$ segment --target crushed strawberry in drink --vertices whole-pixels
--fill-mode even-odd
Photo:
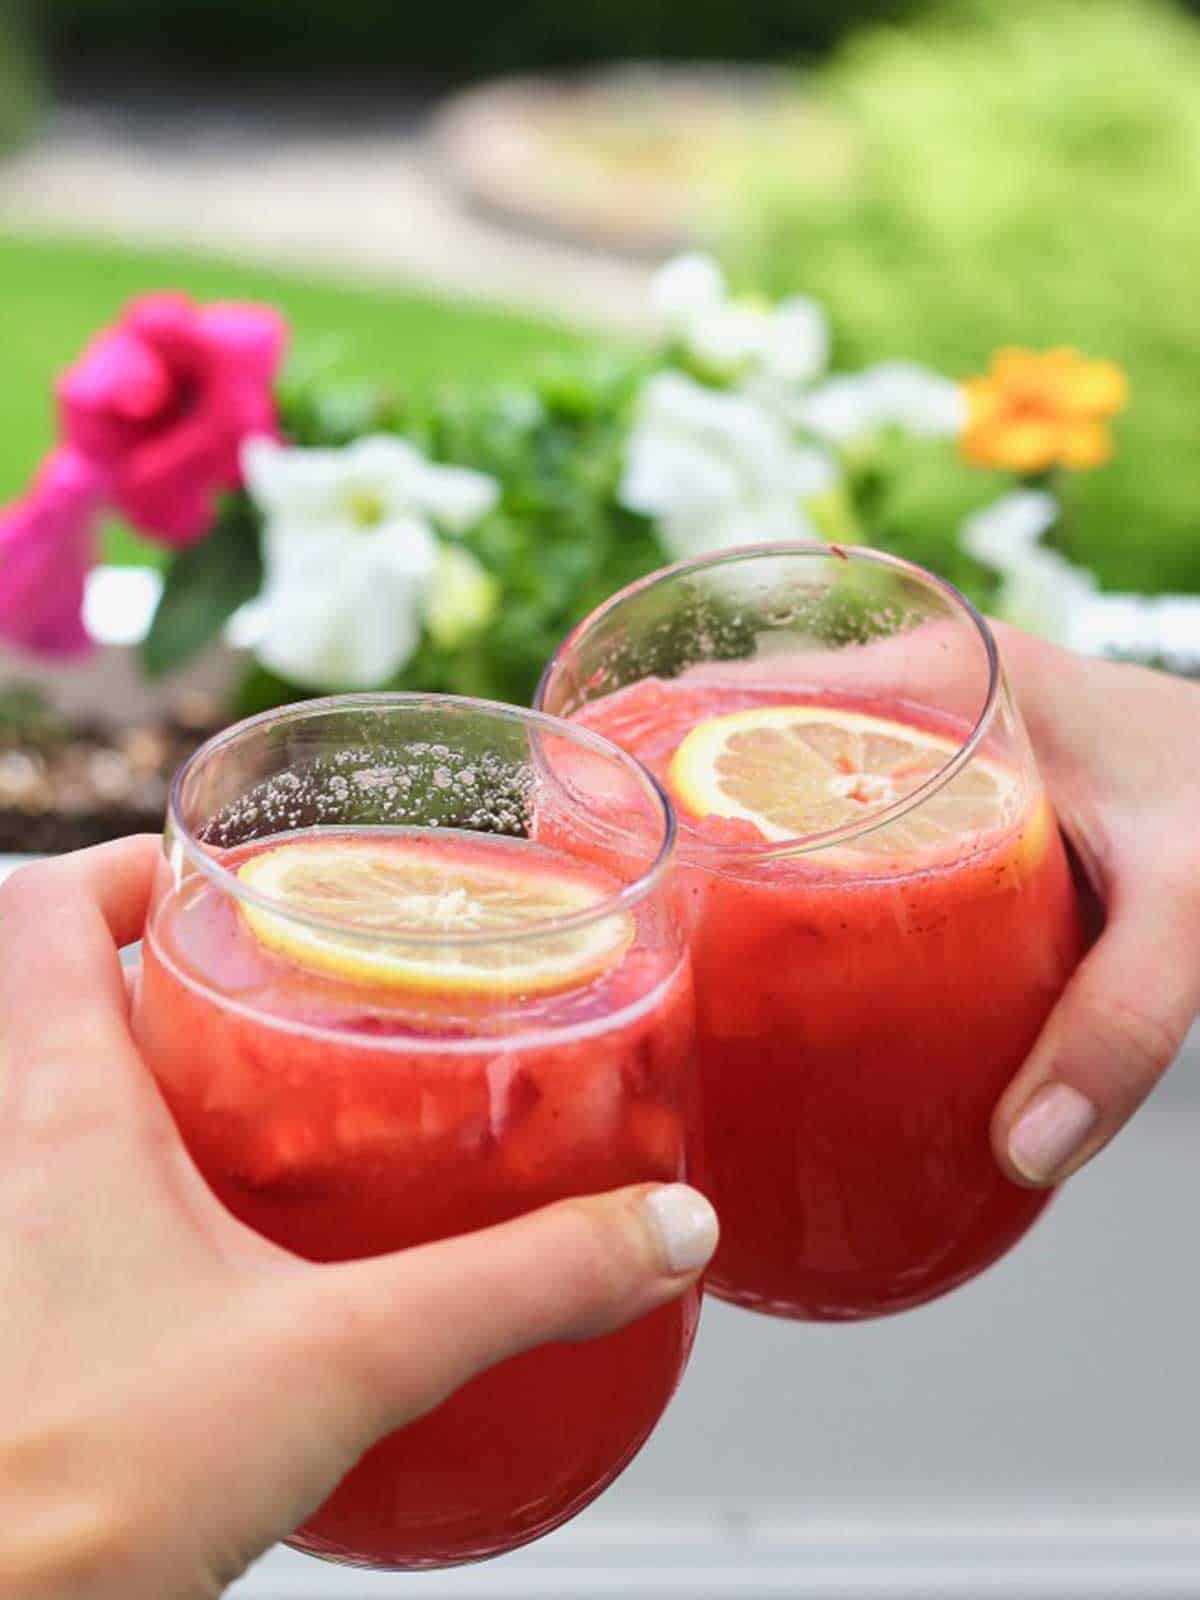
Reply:
[[[630,926],[555,943],[519,958],[535,992],[513,993],[501,965],[491,991],[482,957],[462,993],[439,975],[437,951],[392,969],[389,941],[367,948],[313,950],[310,931],[288,952],[285,929],[265,942],[233,897],[200,877],[162,902],[146,940],[136,1023],[140,1043],[198,1167],[227,1208],[266,1237],[313,1261],[335,1261],[394,1251],[492,1225],[567,1196],[684,1176],[689,1129],[692,1003],[689,968],[642,906],[626,914]],[[301,1549],[370,1565],[416,1567],[476,1559],[521,1544],[563,1521],[605,1487],[644,1441],[676,1386],[694,1333],[695,1293],[604,1339],[535,1350],[478,1378],[431,1414],[371,1450],[295,1538]],[[564,902],[596,890],[597,870],[543,844],[479,836],[438,841],[439,858],[488,883],[539,875]],[[232,872],[280,844],[270,840],[224,859]],[[408,840],[375,841],[375,851],[415,849]],[[458,917],[460,901],[443,895],[437,904]]]

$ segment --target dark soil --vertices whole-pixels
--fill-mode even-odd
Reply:
[[[163,719],[115,728],[67,722],[34,694],[11,691],[0,695],[0,853],[60,853],[138,832],[161,830],[172,776],[185,759],[222,724],[218,709],[207,697],[185,696]]]

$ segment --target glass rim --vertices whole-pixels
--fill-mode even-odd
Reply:
[[[382,691],[323,696],[271,709],[239,721],[211,736],[180,766],[172,779],[165,816],[174,836],[169,854],[173,868],[177,851],[223,893],[265,912],[322,932],[349,935],[375,943],[434,948],[511,944],[558,935],[633,909],[660,885],[672,865],[678,831],[675,811],[661,782],[635,757],[607,737],[535,708],[518,707],[475,697],[416,691]],[[358,710],[445,709],[487,715],[566,738],[618,764],[638,780],[656,809],[662,824],[662,840],[650,863],[629,882],[583,909],[506,930],[471,930],[434,933],[422,928],[390,930],[382,936],[348,919],[319,917],[298,911],[287,901],[252,888],[215,858],[182,817],[182,794],[187,780],[203,764],[258,729]],[[315,837],[337,825],[296,830],[298,837]],[[452,834],[457,830],[428,827],[428,834]],[[475,830],[478,837],[506,837]]]
[[[706,841],[688,822],[681,823],[689,842],[697,840],[705,852],[752,862],[811,854],[855,840],[902,818],[937,793],[971,762],[995,719],[1005,682],[996,639],[983,614],[954,584],[914,562],[872,547],[817,540],[796,540],[731,546],[671,564],[633,581],[601,603],[571,629],[556,648],[539,679],[533,704],[542,711],[547,689],[564,660],[588,632],[629,601],[660,586],[703,571],[768,557],[819,557],[876,566],[910,577],[939,592],[974,630],[983,647],[989,677],[983,703],[967,737],[951,757],[915,789],[861,821],[853,821],[834,828],[762,844]]]

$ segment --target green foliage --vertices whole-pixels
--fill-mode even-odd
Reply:
[[[247,668],[234,692],[232,702],[228,708],[231,721],[241,720],[275,708],[296,699],[304,697],[301,692],[281,678],[256,662],[252,662]]]
[[[24,22],[24,7],[11,0],[0,0],[0,154],[22,142],[30,134],[42,102],[42,88],[36,60]]]
[[[163,592],[141,652],[143,666],[151,676],[158,676],[186,662],[213,639],[236,610],[260,591],[263,574],[257,516],[246,497],[240,494],[227,498],[211,531],[203,539],[179,553],[167,570]]]
[[[462,542],[499,583],[503,599],[497,616],[479,637],[458,648],[441,647],[428,635],[390,687],[465,694],[528,704],[543,666],[569,627],[617,588],[663,563],[663,552],[647,522],[621,509],[615,497],[632,399],[644,367],[631,359],[595,356],[551,365],[529,384],[456,389],[422,405],[400,403],[388,390],[357,387],[353,406],[319,383],[292,385],[282,410],[288,437],[308,445],[333,445],[384,426],[405,433],[435,460],[472,467],[495,478],[501,486],[501,502]],[[242,686],[237,709],[244,715],[297,696],[299,691],[256,666]]]
[[[34,682],[17,681],[0,686],[0,750],[12,747],[42,749],[62,742],[69,734],[70,726],[67,720],[53,704],[43,688]]]
[[[736,7],[725,0],[598,0],[572,5],[556,0],[509,0],[505,5],[483,5],[477,0],[452,0],[437,7],[419,7],[388,0],[158,0],[43,0],[48,38],[61,49],[108,47],[144,54],[148,51],[237,66],[354,63],[376,69],[431,70],[465,75],[618,58],[761,58],[824,48],[850,24],[862,18],[904,14],[910,3],[898,0],[742,0]]]
[[[1200,261],[1200,212],[1188,199],[1200,189],[1200,28],[1181,11],[1157,0],[951,0],[915,27],[873,29],[854,38],[820,82],[858,141],[857,173],[840,193],[797,191],[786,168],[762,175],[730,248],[743,280],[774,293],[801,290],[822,299],[834,315],[839,366],[910,356],[957,376],[980,370],[996,346],[1074,344],[1087,354],[1114,357],[1129,370],[1131,410],[1116,423],[1117,457],[1108,468],[1069,479],[1066,491],[1073,550],[1112,589],[1200,591],[1200,455],[1192,397],[1200,390],[1200,320],[1194,315],[1196,262]],[[1001,479],[956,469],[948,451],[915,448],[903,471],[890,475],[888,495],[868,533],[955,577],[965,570],[953,541],[963,512],[1001,489]]]
[[[496,477],[503,487],[500,507],[463,541],[502,584],[504,598],[499,615],[475,651],[431,658],[429,645],[405,670],[403,683],[528,703],[542,668],[568,629],[609,594],[663,562],[662,551],[647,522],[618,506],[615,497],[633,394],[644,369],[637,362],[599,357],[551,367],[533,384],[451,396],[431,411],[424,428],[426,446],[436,459],[470,466]]]

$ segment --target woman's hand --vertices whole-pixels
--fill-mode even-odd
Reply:
[[[197,1174],[131,1038],[119,947],[140,938],[159,844],[143,837],[21,869],[0,890],[0,1575],[0,1595],[37,1600],[208,1600],[316,1507],[360,1454],[380,1436],[428,1411],[475,1373],[533,1344],[601,1335],[675,1297],[694,1280],[716,1243],[716,1221],[706,1200],[683,1186],[643,1187],[567,1202],[483,1233],[366,1262],[313,1266],[268,1243],[227,1214]]]
[[[1200,685],[1148,670],[1079,656],[999,623],[994,625],[1004,662],[1056,812],[1105,919],[1104,931],[1057,1006],[1030,1057],[1003,1096],[993,1117],[993,1145],[1002,1166],[1016,1181],[1035,1186],[1054,1184],[1078,1169],[1122,1127],[1174,1059],[1200,1007]],[[856,647],[803,656],[803,671],[822,686],[861,693],[896,694],[970,718],[977,714],[982,683],[980,653],[973,631],[956,624],[934,622]],[[715,662],[690,670],[691,678],[788,686],[795,681],[797,657],[781,654],[739,663]]]
[[[1063,995],[1029,1058],[996,1107],[992,1138],[1000,1161],[1017,1181],[1038,1185],[1059,1182],[1089,1160],[1123,1126],[1175,1058],[1200,1008],[1200,686],[1136,667],[1081,658],[1009,628],[996,628],[1002,655],[1060,823],[1105,914],[1104,930]]]

